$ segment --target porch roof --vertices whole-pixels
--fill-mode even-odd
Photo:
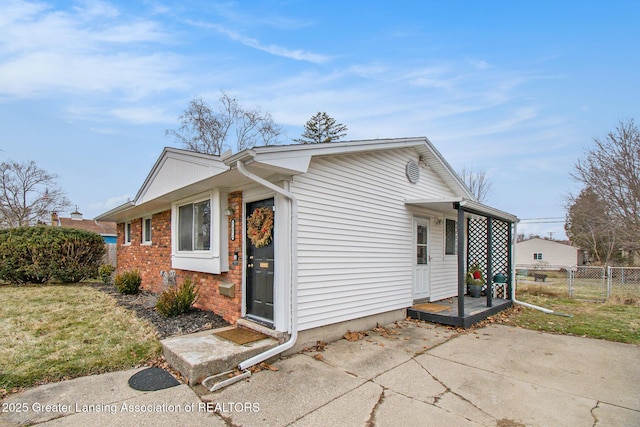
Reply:
[[[466,212],[509,222],[514,223],[519,221],[517,217],[511,214],[473,200],[467,199],[460,197],[452,197],[441,199],[415,199],[405,200],[405,205],[410,206],[425,208],[441,212],[450,212],[456,210],[460,206]]]

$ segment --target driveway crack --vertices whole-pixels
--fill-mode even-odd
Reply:
[[[599,420],[595,413],[593,412],[597,409],[598,409],[601,402],[599,401],[597,401],[595,406],[590,410],[591,416],[592,416],[594,420],[593,427],[594,427],[598,424]]]
[[[467,403],[482,413],[494,419],[496,419],[494,416],[488,413],[483,409],[477,405],[473,402],[462,395],[454,391],[440,379],[434,375],[425,367],[422,364],[418,363],[422,368],[426,372],[437,382],[442,386],[445,390],[434,397],[433,405],[440,408],[448,411],[447,409],[438,405],[439,400],[443,397],[448,393],[450,393],[463,401]],[[472,421],[474,421],[466,417],[463,417]]]
[[[374,405],[370,414],[370,416],[366,424],[366,427],[375,427],[375,420],[377,412],[379,408],[383,402],[385,398],[386,387],[382,387],[382,392],[381,392],[378,400],[375,405]]]

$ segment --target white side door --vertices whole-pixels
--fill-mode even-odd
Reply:
[[[414,300],[426,298],[430,297],[429,276],[429,220],[421,218],[414,218],[413,231],[413,253],[414,257],[413,286],[413,296]]]

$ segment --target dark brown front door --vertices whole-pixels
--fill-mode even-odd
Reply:
[[[248,317],[273,327],[274,311],[273,305],[274,287],[274,226],[275,212],[273,211],[274,198],[263,200],[246,204],[246,216],[245,226],[247,239],[246,240],[246,313]]]

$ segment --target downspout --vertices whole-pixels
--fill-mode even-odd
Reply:
[[[516,269],[512,267],[511,276],[511,299],[513,303],[521,305],[525,307],[541,311],[548,314],[552,314],[565,317],[573,317],[573,315],[564,313],[554,312],[553,310],[541,307],[528,303],[517,300],[515,295],[516,273]],[[515,240],[517,237],[517,221],[514,225],[514,230],[511,243],[511,255],[513,260],[515,261]]]
[[[243,162],[239,160],[236,163],[237,169],[241,174],[253,181],[291,200],[290,260],[290,325],[289,329],[290,335],[289,339],[285,342],[277,346],[239,363],[237,367],[242,373],[229,377],[230,372],[225,372],[211,376],[202,381],[202,385],[214,392],[234,383],[249,377],[251,374],[250,367],[269,359],[293,347],[297,340],[298,331],[297,330],[297,202],[296,198],[292,193],[281,188],[248,171],[245,167]],[[210,382],[214,383],[209,386]]]
[[[279,354],[293,347],[296,342],[298,333],[297,326],[297,200],[294,194],[279,187],[248,171],[242,161],[238,160],[236,164],[238,170],[242,175],[263,186],[268,188],[290,200],[291,204],[290,255],[290,338],[285,342],[275,347],[241,362],[238,366],[239,370],[243,371],[253,366]]]

